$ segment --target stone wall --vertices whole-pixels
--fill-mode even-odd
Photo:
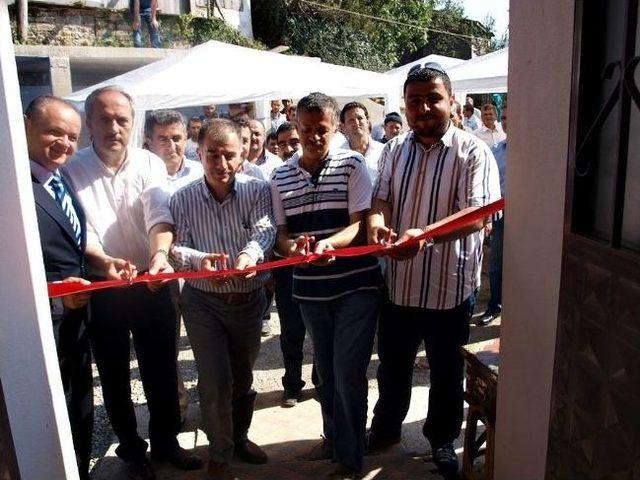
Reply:
[[[129,47],[133,46],[129,14],[128,10],[112,10],[77,7],[37,6],[30,4],[28,9],[29,32],[26,44],[43,45],[80,46],[102,46]],[[178,48],[190,46],[188,41],[181,33],[178,22],[179,16],[159,15],[161,37],[165,48]],[[17,44],[16,19],[16,9],[15,5],[10,8],[11,25],[13,38]],[[148,43],[148,35],[143,24],[143,35]]]

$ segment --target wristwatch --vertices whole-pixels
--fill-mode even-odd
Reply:
[[[152,256],[151,258],[153,259],[156,255],[160,253],[164,255],[167,260],[169,259],[169,255],[167,250],[163,249],[158,249]]]

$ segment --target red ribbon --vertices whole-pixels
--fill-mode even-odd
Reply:
[[[254,271],[259,272],[272,269],[314,262],[325,257],[351,257],[383,252],[389,252],[397,248],[403,248],[427,239],[437,238],[457,231],[493,214],[504,209],[504,198],[499,200],[445,223],[433,229],[429,229],[423,234],[396,245],[386,245],[378,244],[344,248],[332,250],[322,254],[311,253],[264,263],[243,270],[231,269],[225,269],[214,272],[199,271],[160,273],[155,275],[143,274],[130,281],[118,280],[97,281],[87,285],[77,282],[56,282],[48,283],[48,296],[52,298],[115,287],[120,287],[134,284],[179,279],[197,279],[223,277],[247,274]]]

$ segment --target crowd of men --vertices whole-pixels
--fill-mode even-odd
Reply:
[[[82,120],[71,104],[52,96],[37,97],[24,113],[34,191],[47,281],[129,280],[143,272],[243,270],[275,258],[317,253],[326,255],[312,264],[234,276],[156,282],[63,297],[50,302],[59,358],[81,478],[88,478],[93,403],[90,360],[92,351],[100,376],[106,410],[119,443],[116,450],[132,479],[154,479],[154,466],[147,457],[147,443],[138,432],[130,388],[129,342],[132,337],[148,404],[150,458],[188,471],[203,468],[202,459],[180,447],[176,439],[188,403],[177,369],[176,337],[182,317],[196,361],[202,425],[209,440],[207,479],[232,479],[231,459],[257,464],[267,463],[267,454],[248,437],[257,392],[252,389],[252,371],[259,353],[263,324],[274,295],[281,323],[280,340],[284,365],[282,407],[295,407],[305,383],[302,379],[302,347],[307,331],[314,346],[313,381],[321,405],[323,440],[309,453],[309,459],[331,459],[335,465],[330,478],[348,479],[360,477],[364,455],[400,441],[401,427],[408,410],[413,366],[420,344],[424,341],[431,371],[429,406],[424,431],[440,474],[451,479],[459,469],[453,443],[460,433],[463,411],[461,345],[466,344],[480,278],[483,239],[490,219],[481,220],[461,231],[407,246],[402,242],[500,198],[507,143],[486,144],[495,129],[486,106],[482,112],[484,138],[468,132],[452,119],[453,98],[447,73],[436,63],[412,68],[403,86],[409,130],[401,135],[403,118],[393,111],[384,118],[382,143],[374,140],[367,107],[354,101],[340,109],[333,98],[315,91],[296,103],[272,102],[270,143],[262,121],[215,118],[215,108],[187,121],[178,111],[152,111],[145,124],[145,150],[129,145],[134,113],[132,97],[118,87],[103,87],[90,94],[84,105],[91,144],[77,152]],[[367,411],[367,371],[377,333],[380,364],[377,374],[379,395],[370,432],[365,431]],[[366,256],[340,258],[330,255],[333,249],[364,244],[397,244],[385,258]],[[498,266],[492,259],[492,296]],[[499,297],[492,297],[494,310],[499,308]],[[502,163],[497,167],[490,145]],[[494,234],[503,227],[494,219]]]

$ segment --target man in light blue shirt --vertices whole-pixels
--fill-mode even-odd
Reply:
[[[477,325],[482,326],[486,325],[498,317],[501,313],[502,275],[502,259],[504,224],[504,216],[495,216],[492,222],[491,240],[491,247],[489,263],[490,297],[485,313],[476,321]],[[501,194],[503,198],[506,196],[506,174],[507,152],[507,138],[492,147],[492,152],[496,160],[499,173]],[[507,128],[507,109],[505,104],[502,110],[501,118],[502,124],[502,128],[506,134]]]

